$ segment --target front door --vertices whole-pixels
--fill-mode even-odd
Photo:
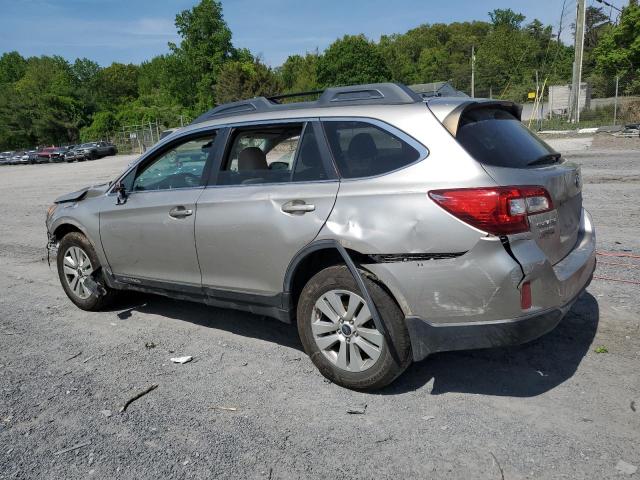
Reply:
[[[233,129],[214,185],[205,189],[197,204],[196,241],[205,291],[213,297],[224,291],[232,291],[262,296],[275,296],[282,292],[285,273],[290,262],[297,252],[316,237],[333,208],[339,185],[335,172],[327,162],[326,154],[317,141],[317,128],[312,121],[308,123],[256,125]]]
[[[165,284],[177,284],[199,290],[201,286],[201,277],[195,245],[194,230],[198,198],[203,190],[205,170],[213,146],[214,132],[198,136],[190,136],[181,141],[174,142],[161,152],[142,163],[122,180],[128,190],[126,203],[117,205],[115,196],[104,197],[107,203],[100,213],[100,236],[107,259],[112,271],[121,281],[158,286]]]

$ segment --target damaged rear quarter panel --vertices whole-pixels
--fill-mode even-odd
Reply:
[[[357,179],[342,179],[336,203],[318,238],[336,238],[345,246],[361,253],[399,254],[408,253],[443,253],[469,251],[483,234],[447,213],[432,201],[427,195],[430,190],[452,187],[458,188],[496,185],[494,181],[476,161],[471,158],[430,112],[424,104],[418,104],[409,108],[386,111],[387,116],[379,119],[398,128],[428,148],[428,153],[422,160],[407,167],[387,174],[374,177]]]
[[[522,278],[521,267],[505,251],[499,239],[495,237],[482,237],[472,249],[458,258],[390,263],[369,264],[364,266],[379,278],[394,294],[405,314],[418,316],[433,324],[499,320],[521,316],[519,292],[517,288]]]
[[[317,239],[334,238],[347,248],[365,254],[468,253],[458,258],[412,262],[373,264],[367,266],[394,294],[405,314],[424,315],[437,321],[469,321],[491,318],[505,318],[514,311],[510,306],[502,310],[498,303],[504,303],[504,295],[517,294],[517,286],[522,277],[520,266],[506,253],[498,238],[483,239],[485,234],[466,224],[446,212],[427,196],[432,189],[492,186],[496,183],[477,162],[471,158],[424,105],[417,105],[409,113],[404,108],[404,115],[379,119],[397,127],[424,145],[429,152],[426,158],[403,169],[378,177],[342,180],[336,203]],[[500,295],[501,302],[494,301]],[[519,307],[519,299],[514,304]]]

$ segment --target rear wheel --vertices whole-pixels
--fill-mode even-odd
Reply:
[[[84,310],[95,311],[102,309],[111,303],[116,295],[115,291],[103,285],[107,293],[101,295],[95,292],[90,291],[86,284],[88,279],[102,282],[101,266],[94,249],[86,237],[78,232],[71,232],[63,237],[59,244],[57,258],[57,265],[60,281],[65,292],[69,298],[75,305]]]
[[[348,388],[363,390],[371,390],[384,387],[402,373],[411,362],[410,343],[402,312],[389,294],[372,280],[365,278],[365,284],[388,331],[400,361],[395,362],[383,335],[376,327],[368,307],[355,281],[346,266],[334,266],[323,270],[310,279],[300,295],[297,312],[299,334],[305,350],[322,375],[335,383]]]

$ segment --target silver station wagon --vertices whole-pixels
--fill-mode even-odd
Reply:
[[[521,124],[519,106],[511,102],[465,98],[423,98],[401,84],[374,84],[326,89],[312,102],[280,103],[283,97],[257,98],[218,106],[160,141],[110,184],[92,186],[57,199],[46,215],[50,249],[55,252],[61,284],[71,301],[84,310],[100,310],[122,290],[136,290],[248,311],[296,324],[304,349],[325,378],[352,389],[379,389],[394,380],[411,363],[439,351],[492,347],[531,341],[555,327],[590,281],[595,265],[595,234],[590,215],[582,208],[580,171]]]

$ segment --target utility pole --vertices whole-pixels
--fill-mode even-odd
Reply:
[[[582,70],[582,65],[584,45],[585,24],[586,0],[577,0],[575,43],[574,52],[575,50],[573,67],[572,84],[569,109],[570,117],[570,121],[575,123],[579,122],[580,112],[580,105],[579,101]]]
[[[614,127],[616,125],[617,115],[618,97],[619,77],[617,74],[616,79],[615,93],[614,110],[614,114],[613,123]]]
[[[472,45],[471,54],[471,97],[475,99],[475,49],[474,45]]]

